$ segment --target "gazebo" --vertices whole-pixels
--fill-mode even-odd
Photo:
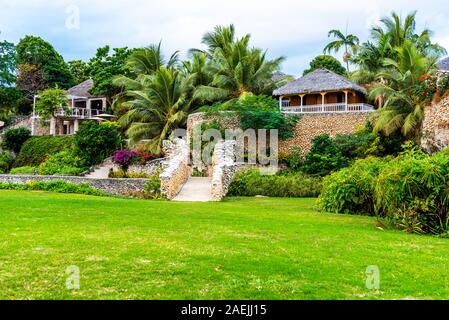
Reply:
[[[366,93],[366,89],[333,72],[323,68],[314,71],[279,88],[273,92],[273,96],[278,97],[280,110],[285,113],[317,113],[340,112],[369,112],[374,111],[373,106],[367,104]]]

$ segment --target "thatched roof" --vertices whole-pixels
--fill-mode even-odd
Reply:
[[[299,94],[316,93],[330,91],[353,90],[365,94],[367,93],[364,88],[350,81],[344,77],[326,69],[322,68],[314,71],[281,87],[273,92],[273,96],[277,96],[293,94]]]
[[[67,94],[71,96],[78,97],[92,98],[93,97],[89,92],[93,87],[94,84],[92,79],[89,79],[67,90],[66,91]]]
[[[444,59],[439,62],[438,61],[438,66],[440,70],[444,71],[448,71],[449,73],[449,57]]]

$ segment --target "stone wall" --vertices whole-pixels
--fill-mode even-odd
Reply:
[[[327,133],[330,137],[334,137],[339,134],[348,134],[355,133],[359,127],[364,127],[371,113],[367,112],[350,112],[346,113],[328,113],[304,114],[301,119],[297,124],[294,130],[294,137],[284,141],[279,141],[279,154],[290,154],[295,148],[299,148],[302,155],[308,154],[312,145],[312,139],[317,136]]]
[[[364,127],[371,113],[367,112],[350,112],[346,113],[331,113],[309,114],[304,114],[294,129],[294,136],[286,141],[279,140],[279,154],[289,155],[296,148],[300,149],[301,154],[307,154],[312,145],[311,140],[316,136],[327,133],[332,137],[338,134],[347,134],[354,133],[360,127]],[[208,118],[205,117],[204,113],[196,113],[189,116],[187,123],[187,137],[191,137],[195,125],[206,122],[211,122],[218,119],[225,129],[236,129],[240,125],[237,116],[223,116],[222,118],[215,116]]]
[[[135,193],[143,192],[145,184],[151,180],[147,179],[95,179],[80,177],[58,176],[48,176],[26,175],[0,175],[0,182],[8,183],[23,184],[33,181],[43,181],[47,182],[64,180],[62,181],[78,184],[85,183],[89,185],[93,188],[101,190],[111,195],[119,195],[123,196],[132,195]]]
[[[31,130],[32,127],[31,122],[32,124],[31,116],[27,116],[29,117],[24,117],[17,120],[20,120],[16,123],[1,130],[4,131],[8,129],[19,128],[23,127],[27,128]],[[35,123],[35,135],[40,136],[44,135],[48,135],[50,134],[50,130],[49,126],[44,126],[42,125],[40,120],[36,118]]]
[[[229,140],[231,141],[221,141],[217,143],[215,147],[214,152],[212,159],[212,176],[211,197],[213,201],[221,201],[226,194],[227,194],[228,188],[231,183],[238,168],[238,165],[234,161],[234,155],[235,141]]]
[[[444,148],[449,147],[449,94],[446,94],[440,101],[432,103],[431,105],[424,108],[424,118],[422,128],[423,135],[421,141],[421,145],[429,152],[435,152]]]
[[[174,142],[168,141],[163,141],[163,151],[166,156],[166,159],[163,163],[164,171],[160,174],[161,188],[162,194],[166,196],[167,199],[173,199],[178,193],[190,175],[189,160],[189,154],[190,154],[188,146],[185,140],[181,139],[174,139]]]

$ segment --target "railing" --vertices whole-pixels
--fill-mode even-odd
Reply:
[[[352,104],[338,103],[336,104],[313,105],[299,106],[282,106],[280,110],[284,113],[297,113],[301,114],[308,113],[323,113],[346,112],[374,112],[374,107],[370,105],[362,103]]]
[[[100,110],[92,109],[81,108],[73,107],[75,108],[70,108],[67,110],[65,110],[61,108],[57,110],[55,114],[56,116],[69,117],[85,119],[85,118],[89,119],[97,116],[100,114]]]

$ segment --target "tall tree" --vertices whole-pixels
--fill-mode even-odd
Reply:
[[[46,88],[58,86],[63,89],[66,89],[74,85],[74,79],[67,65],[61,55],[55,50],[51,44],[36,36],[27,36],[21,40],[17,46],[17,66],[19,70],[22,69],[19,73],[19,77],[25,78],[29,77],[23,73],[29,71],[35,74],[38,73],[42,76],[42,80]],[[33,93],[35,93],[41,88],[26,88]],[[32,67],[21,68],[22,65],[34,66]],[[24,81],[19,81],[18,85],[20,88],[20,84]]]
[[[87,63],[81,60],[74,60],[68,62],[68,66],[75,80],[75,83],[78,84],[90,78],[89,77],[87,70],[87,66],[88,67]]]
[[[396,48],[397,60],[388,58],[384,60],[384,65],[385,69],[377,74],[377,82],[370,88],[369,93],[370,97],[374,100],[383,101],[383,104],[375,115],[375,130],[384,132],[388,134],[401,130],[404,135],[410,137],[415,137],[420,128],[423,117],[423,108],[429,102],[417,93],[421,92],[420,85],[420,80],[425,75],[432,71],[435,66],[436,60],[423,55],[419,48],[410,40],[406,40],[401,46]]]
[[[324,53],[330,53],[333,51],[337,53],[343,46],[345,51],[343,56],[343,60],[346,64],[347,68],[347,72],[349,73],[349,63],[353,55],[356,51],[357,47],[359,43],[359,39],[357,36],[350,34],[345,34],[338,30],[332,30],[328,32],[328,37],[334,37],[335,40],[326,45],[324,49]]]
[[[305,70],[303,74],[305,75],[314,71],[321,68],[325,68],[336,73],[341,75],[346,76],[346,70],[338,60],[331,56],[327,55],[320,55],[313,59],[310,63],[310,68],[306,70]]]
[[[237,39],[233,25],[227,27],[216,27],[213,32],[204,34],[203,41],[208,47],[204,53],[209,57],[207,69],[212,78],[212,82],[208,85],[202,85],[197,88],[195,93],[194,98],[205,101],[229,101],[246,95],[257,94],[270,94],[273,89],[276,86],[272,78],[273,73],[279,69],[281,62],[285,59],[282,57],[270,60],[266,58],[266,53],[260,49],[249,46],[250,36],[249,34]]]
[[[161,65],[152,76],[140,77],[142,90],[133,90],[127,92],[129,99],[124,103],[129,110],[120,120],[123,126],[128,127],[127,132],[131,144],[136,144],[143,140],[149,140],[146,144],[147,148],[158,156],[161,152],[162,141],[167,139],[173,130],[184,124],[189,113],[191,105],[191,101],[189,98],[189,93],[192,89],[191,77],[185,77],[180,71],[173,68],[167,69]]]
[[[0,86],[11,86],[15,81],[16,53],[16,49],[14,44],[3,40],[0,44]]]
[[[90,92],[95,95],[105,95],[111,100],[115,95],[122,90],[112,83],[115,76],[124,75],[128,75],[129,71],[125,64],[126,61],[132,51],[126,47],[120,48],[115,48],[111,51],[110,46],[107,45],[97,49],[96,55],[90,60],[86,69],[86,73],[91,77],[94,83],[94,86]]]

